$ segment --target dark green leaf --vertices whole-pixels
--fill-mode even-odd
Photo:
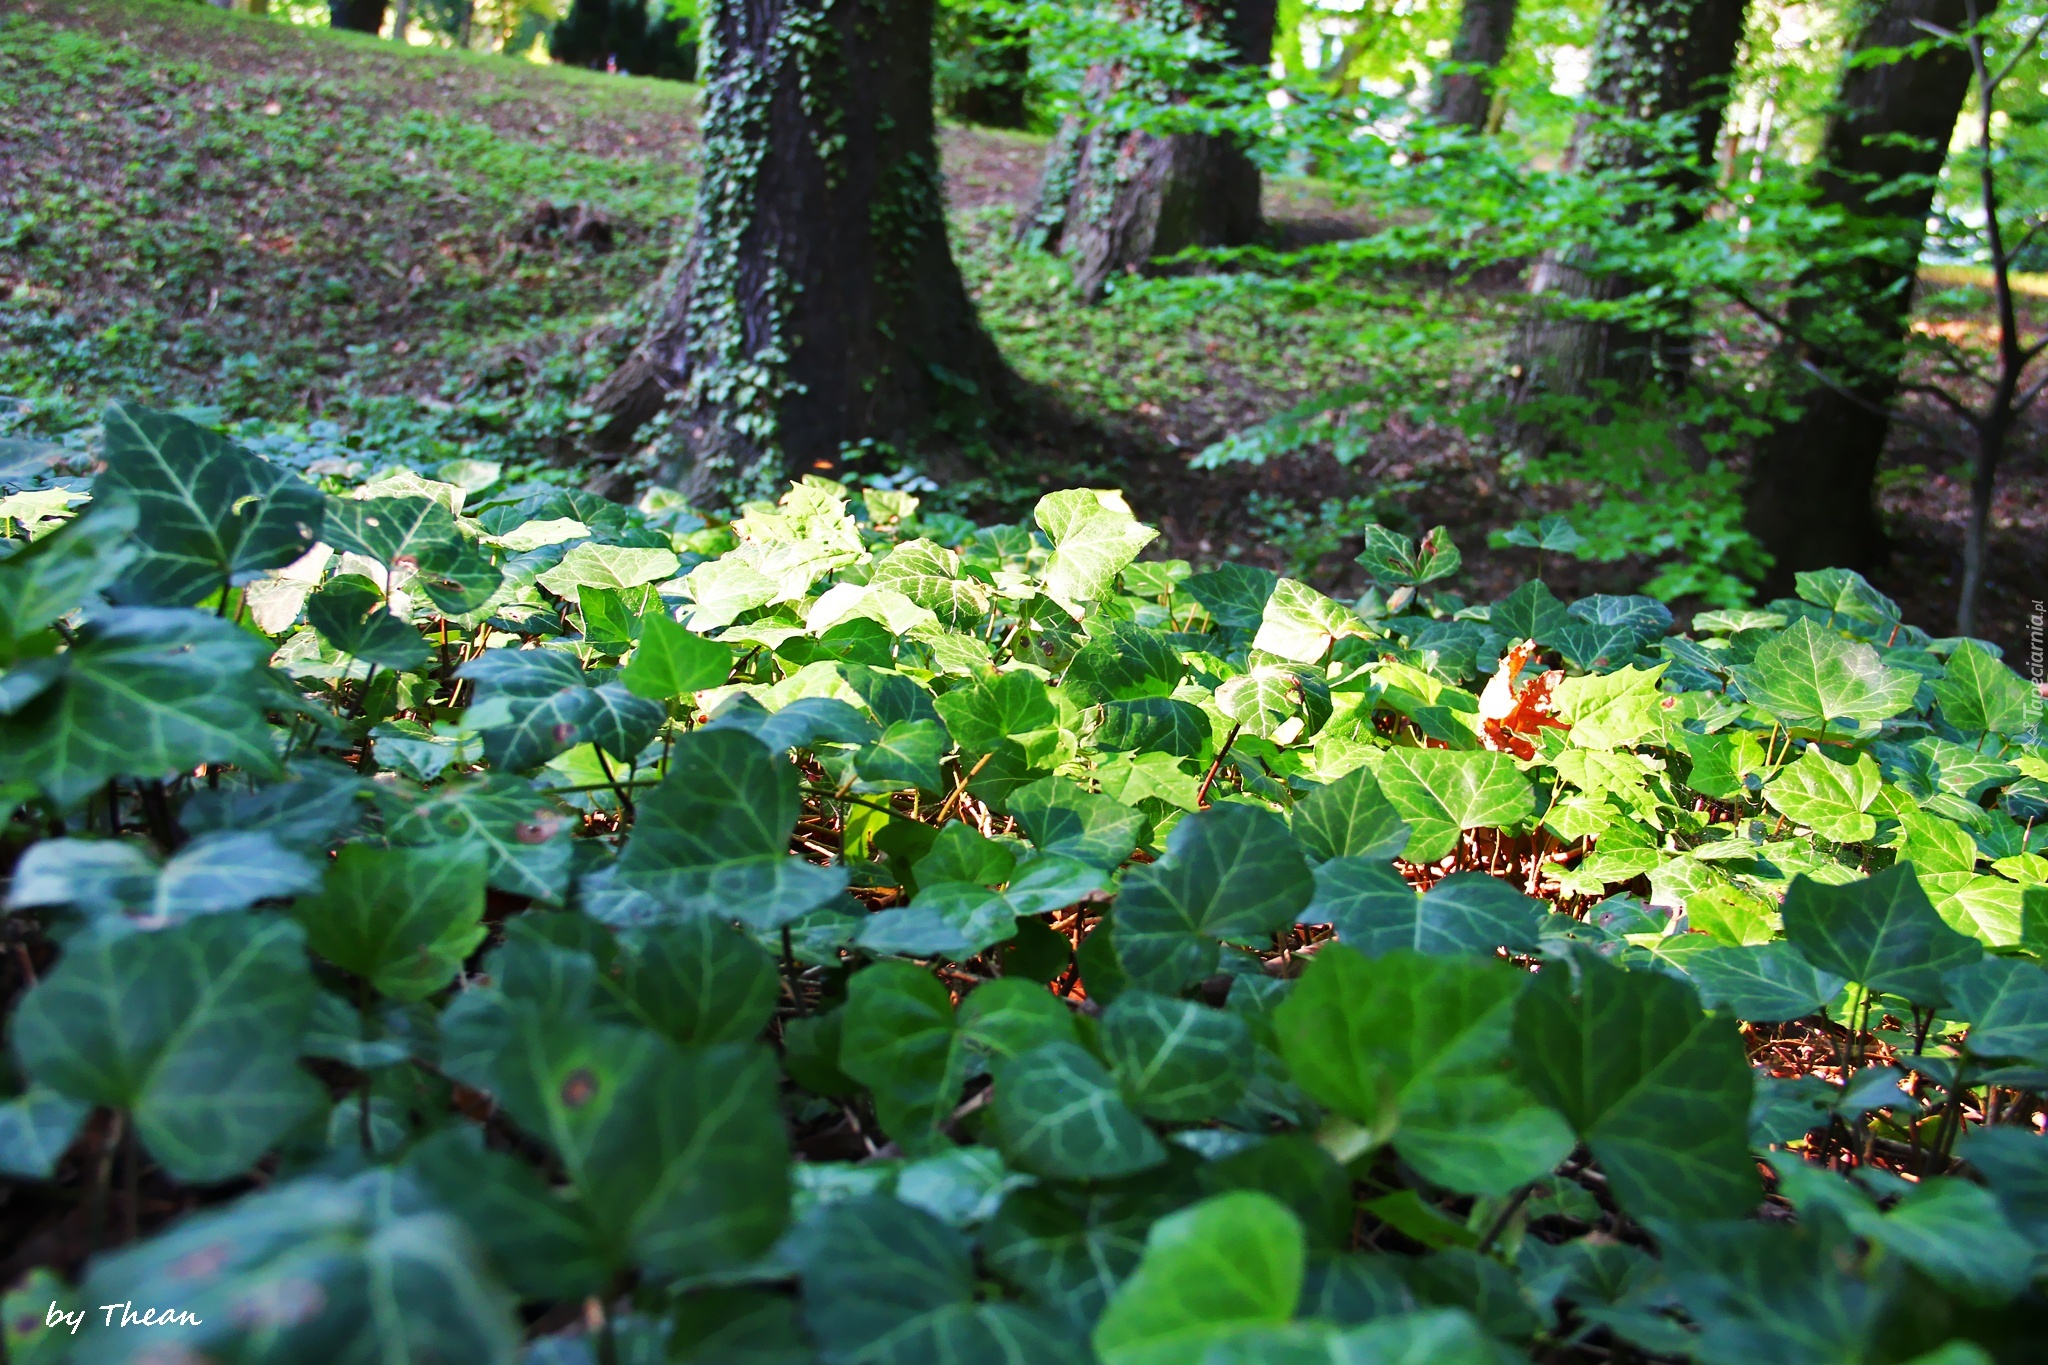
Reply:
[[[1039,850],[1072,857],[1108,871],[1120,865],[1134,849],[1149,824],[1143,814],[1108,796],[1088,792],[1069,779],[1050,776],[1016,790],[1009,797],[1009,809]]]
[[[306,620],[336,649],[372,664],[400,670],[418,669],[431,655],[428,643],[413,626],[389,612],[383,592],[369,579],[360,575],[343,575],[331,579],[305,601]]]
[[[1240,1099],[1250,1076],[1251,1037],[1242,1019],[1196,1003],[1134,989],[1121,994],[1104,1011],[1100,1024],[1102,1047],[1117,1085],[1131,1105],[1149,1118],[1179,1122],[1195,1122],[1221,1115]]]
[[[699,690],[724,685],[731,671],[735,655],[730,645],[708,639],[675,622],[664,609],[649,612],[642,620],[642,637],[619,677],[632,693],[657,702],[687,696]]]
[[[1336,858],[1350,858],[1386,862],[1400,855],[1411,833],[1397,810],[1387,801],[1370,769],[1359,767],[1328,785],[1317,788],[1295,804],[1289,815],[1293,836],[1313,864]]]
[[[1200,604],[1219,625],[1251,630],[1261,625],[1266,604],[1274,592],[1279,578],[1268,570],[1238,563],[1224,563],[1215,569],[1191,575],[1181,587]]]
[[[19,643],[82,606],[117,579],[135,559],[140,550],[129,540],[137,525],[138,511],[133,500],[113,497],[94,504],[83,513],[0,561],[0,666],[14,661]]]
[[[1918,1004],[1936,1007],[1947,1000],[1941,974],[1980,959],[1983,946],[1944,923],[1921,888],[1911,863],[1898,863],[1869,877],[1840,885],[1822,883],[1804,875],[1794,877],[1782,907],[1786,937],[1813,966],[1876,991],[1900,995]]]
[[[1167,1159],[1165,1149],[1124,1101],[1101,1063],[1075,1043],[1051,1041],[998,1061],[994,1068],[995,1092],[993,1126],[996,1142],[1012,1165],[1054,1179],[1112,1179],[1154,1167]]]
[[[1218,958],[1218,942],[1255,943],[1288,926],[1313,895],[1314,879],[1285,826],[1273,814],[1247,805],[1225,804],[1184,818],[1172,831],[1165,856],[1128,874],[1117,904],[1116,950],[1133,985],[1170,994],[1213,971]]]
[[[347,845],[328,868],[321,893],[299,900],[292,913],[306,927],[309,945],[329,961],[368,980],[381,994],[403,1001],[421,1000],[447,986],[488,932],[483,924],[485,863],[483,850],[468,846],[452,856],[440,850]]]
[[[1490,953],[1501,946],[1523,954],[1536,951],[1544,908],[1504,881],[1479,872],[1455,873],[1419,896],[1388,863],[1348,857],[1332,859],[1315,870],[1316,898],[1301,913],[1301,922],[1334,924],[1340,940],[1371,956],[1402,948],[1433,954]]]

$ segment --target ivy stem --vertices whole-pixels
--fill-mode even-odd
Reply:
[[[1197,806],[1206,809],[1208,802],[1208,793],[1239,733],[1241,726],[1241,721],[1232,726],[1204,776],[1197,793]]]
[[[134,1124],[125,1124],[121,1136],[121,1155],[124,1177],[124,1242],[131,1244],[139,1240],[141,1155]]]
[[[801,990],[798,967],[794,953],[792,931],[786,922],[781,928],[781,941],[787,982],[796,1015],[801,1018],[808,1016],[808,1009]]]
[[[1475,1247],[1475,1252],[1483,1256],[1534,1192],[1536,1182],[1528,1182],[1517,1189],[1506,1204],[1490,1219]]]
[[[593,742],[591,747],[606,781],[617,796],[628,819],[637,818],[633,801],[627,790],[628,784],[622,784],[615,774],[601,746]]]
[[[122,1143],[127,1118],[123,1111],[114,1110],[96,1164],[93,1182],[89,1193],[87,1214],[89,1245],[96,1251],[103,1246],[115,1157]]]
[[[812,784],[800,784],[800,791],[834,800],[862,805],[870,809],[893,816],[902,814],[891,806],[867,798]]]

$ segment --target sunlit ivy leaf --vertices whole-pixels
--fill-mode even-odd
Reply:
[[[1572,620],[1564,603],[1553,594],[1541,579],[1535,579],[1521,584],[1505,598],[1491,607],[1488,618],[1488,625],[1510,640],[1535,640],[1541,643],[1549,643],[1557,631]]]
[[[1117,1085],[1131,1105],[1148,1118],[1192,1123],[1221,1115],[1239,1100],[1248,1081],[1251,1061],[1251,1037],[1242,1019],[1198,1003],[1131,989],[1120,994],[1104,1011],[1101,1021],[1102,1047]]]
[[[1097,749],[1109,752],[1156,752],[1191,758],[1200,756],[1211,740],[1209,720],[1199,707],[1185,700],[1157,696],[1106,702],[1102,707],[1100,721],[1090,738]],[[1233,679],[1226,687],[1246,679]]]
[[[0,561],[0,666],[14,661],[19,643],[81,606],[120,577],[141,551],[131,540],[139,519],[136,503],[126,498],[110,497]]]
[[[1723,801],[1747,797],[1747,779],[1752,776],[1768,777],[1772,771],[1762,739],[1754,732],[1731,729],[1712,734],[1698,734],[1688,730],[1679,729],[1669,732],[1691,761],[1684,780],[1691,789],[1714,799]]]
[[[1240,725],[1244,733],[1286,744],[1314,736],[1331,717],[1331,701],[1327,683],[1317,671],[1301,665],[1261,663],[1223,683],[1215,692],[1217,708]]]
[[[1266,605],[1276,590],[1278,577],[1268,570],[1238,563],[1227,562],[1214,569],[1194,574],[1184,581],[1182,588],[1201,605],[1219,625],[1240,629],[1256,628],[1262,624]]]
[[[1620,970],[1590,952],[1580,952],[1573,963],[1547,966],[1521,994],[1513,1026],[1517,1074],[1536,1098],[1561,1112],[1590,1147],[1623,1207],[1639,1218],[1732,1218],[1748,1214],[1762,1194],[1746,1139],[1753,1077],[1734,1021],[1704,1014],[1690,986],[1661,974]]]
[[[1368,628],[1356,612],[1296,580],[1281,577],[1264,604],[1253,648],[1306,666],[1320,662],[1338,638],[1368,635]]]
[[[1115,939],[1117,954],[1133,985],[1170,994],[1214,970],[1221,942],[1257,942],[1287,926],[1312,897],[1315,882],[1297,847],[1278,817],[1249,805],[1225,804],[1180,820],[1169,837],[1165,856],[1128,874],[1117,903]]]
[[[32,844],[17,863],[6,903],[8,909],[66,906],[109,929],[131,925],[151,929],[199,915],[238,912],[262,900],[287,898],[319,884],[316,866],[266,833],[221,831],[190,840],[161,865],[137,843],[113,840],[51,839]]]
[[[0,1102],[0,1175],[27,1180],[47,1180],[91,1113],[93,1105],[85,1101],[71,1098],[45,1087],[38,1086]]]
[[[950,738],[940,724],[931,720],[904,720],[889,726],[881,736],[862,748],[855,760],[856,771],[867,781],[892,784],[907,784],[934,794],[943,793],[947,787],[939,762],[950,747]]]
[[[935,613],[941,621],[953,629],[968,629],[987,617],[990,607],[988,591],[982,584],[961,574],[957,555],[929,540],[920,539],[902,542],[877,562],[869,581],[873,586],[895,589],[917,605]]]
[[[1719,947],[1686,955],[1683,965],[1698,989],[1702,1003],[1748,1021],[1775,1022],[1805,1017],[1835,999],[1846,979],[1811,966],[1791,943],[1780,941],[1733,947]]]
[[[485,854],[488,885],[498,890],[543,900],[559,900],[566,890],[573,853],[570,822],[556,803],[524,779],[492,775],[445,784],[422,794],[393,815],[387,828],[393,843],[413,847],[440,845],[472,846]]]
[[[1050,776],[1016,790],[1009,798],[1010,811],[1041,851],[1073,857],[1098,868],[1112,869],[1120,865],[1133,851],[1148,826],[1145,816],[1111,797],[1088,792],[1069,779]]]
[[[1093,1332],[1093,1346],[1103,1365],[1167,1365],[1207,1358],[1210,1348],[1248,1330],[1282,1325],[1292,1318],[1301,1295],[1306,1257],[1304,1234],[1296,1215],[1271,1196],[1240,1190],[1204,1200],[1154,1223],[1136,1272],[1114,1293]]]
[[[936,709],[963,753],[978,755],[994,751],[1002,740],[1055,726],[1059,717],[1044,683],[1025,672],[1009,672],[989,680],[973,680],[936,697]]]
[[[1364,548],[1357,560],[1374,580],[1385,585],[1417,585],[1450,576],[1462,566],[1462,556],[1443,526],[1432,528],[1419,543],[1376,524],[1369,524],[1363,531]]]
[[[703,729],[678,737],[670,753],[668,772],[659,785],[642,793],[636,823],[617,864],[619,881],[650,896],[664,915],[710,914],[738,918],[755,929],[774,930],[833,898],[846,885],[846,869],[817,867],[790,856],[788,842],[801,810],[795,767],[773,756],[755,738],[737,729]]]
[[[1049,494],[1039,500],[1033,517],[1054,545],[1054,552],[1044,571],[1043,582],[1047,595],[1077,617],[1112,592],[1117,576],[1158,533],[1155,529],[1137,522],[1119,491],[1076,489]]]
[[[1404,950],[1371,959],[1340,945],[1321,951],[1276,1016],[1282,1050],[1296,1079],[1315,1100],[1361,1126],[1368,1147],[1392,1141],[1403,1158],[1434,1183],[1465,1192],[1501,1195],[1546,1173],[1569,1153],[1574,1137],[1559,1116],[1535,1103],[1509,1073],[1508,1056],[1514,1004],[1526,976],[1484,959],[1428,957]]]
[[[278,917],[204,916],[152,933],[85,933],[72,937],[58,966],[27,994],[15,1014],[11,1030],[15,1054],[26,1076],[60,1095],[128,1111],[151,1155],[177,1179],[206,1183],[245,1172],[287,1130],[322,1103],[322,1090],[296,1063],[297,1045],[309,1018],[315,994],[299,926]]]
[[[2013,958],[1986,958],[1944,973],[1944,984],[1956,1017],[1971,1021],[1965,1046],[1976,1057],[2007,1057],[2048,1063],[2048,972],[2034,964]]]
[[[1867,878],[1833,886],[1803,875],[1793,878],[1782,909],[1786,937],[1814,967],[1881,992],[1900,995],[1922,1006],[1939,1006],[1947,999],[1942,973],[1978,960],[1984,951],[1978,941],[1955,931],[1942,921],[1920,885],[1911,863],[1898,863]]]
[[[1544,907],[1505,882],[1481,872],[1456,873],[1440,881],[1426,893],[1417,894],[1389,864],[1381,860],[1345,857],[1328,860],[1315,870],[1316,896],[1301,913],[1301,923],[1334,925],[1340,940],[1371,956],[1403,948],[1433,955],[1489,954],[1501,947],[1526,954],[1537,950]]]
[[[69,809],[116,776],[159,777],[206,762],[228,762],[265,777],[277,772],[274,746],[263,714],[267,694],[257,679],[269,646],[261,639],[227,622],[199,612],[146,608],[101,611],[79,629],[75,645],[57,657],[56,681],[10,715],[0,716],[0,780],[32,780],[54,803]]]
[[[1969,733],[1984,731],[2005,735],[2019,735],[2041,712],[2041,702],[2027,682],[1974,641],[1966,640],[1949,656],[1942,679],[1932,686],[1941,715],[1959,730]]]
[[[1908,810],[1898,817],[1903,838],[1898,851],[1898,860],[1912,862],[1922,873],[1973,872],[1979,859],[1979,852],[1968,831],[1948,820],[1916,810]]]
[[[1112,1179],[1157,1166],[1167,1158],[1165,1149],[1121,1096],[1100,1062],[1074,1042],[1047,1042],[995,1063],[993,1129],[996,1143],[1013,1165],[1033,1173],[1059,1179]]]
[[[315,1175],[248,1196],[224,1208],[193,1214],[167,1232],[94,1264],[84,1292],[92,1302],[175,1308],[190,1313],[195,1325],[153,1331],[107,1323],[95,1312],[75,1340],[80,1359],[137,1365],[160,1356],[169,1331],[181,1348],[201,1358],[273,1365],[328,1359],[380,1362],[437,1359],[512,1365],[522,1335],[510,1296],[493,1281],[473,1240],[405,1178],[388,1171],[371,1171],[347,1180]]]
[[[328,869],[320,893],[299,900],[292,915],[306,927],[310,947],[328,960],[370,982],[382,994],[395,1000],[419,1000],[447,986],[487,932],[483,922],[485,863],[483,850],[471,846],[452,856],[440,850],[345,846]]]
[[[1834,616],[1878,626],[1893,626],[1903,618],[1898,604],[1877,590],[1861,575],[1851,570],[1832,568],[1821,570],[1800,572],[1795,575],[1795,589],[1799,598],[1820,607]]]
[[[665,611],[653,611],[643,618],[641,638],[619,679],[635,695],[657,701],[686,696],[702,689],[724,685],[731,671],[734,657],[732,646],[708,639],[674,622]]]
[[[1660,730],[1663,723],[1658,682],[1665,670],[1662,665],[1643,671],[1630,666],[1613,672],[1570,677],[1560,682],[1553,693],[1556,714],[1570,725],[1569,740],[1576,746],[1597,749],[1625,748]]]
[[[1877,764],[1867,755],[1857,755],[1853,763],[1836,762],[1824,756],[1817,747],[1809,747],[1796,762],[1784,768],[1763,788],[1766,801],[1792,821],[1808,827],[1824,837],[1840,842],[1866,842],[1876,835],[1876,819],[1868,813],[1882,786]]]
[[[779,590],[777,580],[732,556],[696,565],[685,578],[694,604],[688,623],[690,629],[699,632],[713,630],[728,625],[743,613],[776,601]]]
[[[571,547],[558,566],[539,576],[537,583],[557,595],[574,600],[578,589],[585,586],[619,589],[663,581],[674,575],[680,563],[678,557],[667,549],[598,544],[594,542],[583,542]]]
[[[892,1197],[872,1195],[836,1203],[821,1214],[809,1242],[802,1275],[803,1315],[827,1365],[947,1365],[955,1362],[987,1362],[991,1365],[1081,1365],[1087,1348],[1059,1321],[1012,1303],[978,1301],[969,1239],[930,1214]]]
[[[430,646],[415,627],[389,612],[384,595],[369,578],[359,575],[341,575],[331,579],[307,598],[304,608],[308,622],[336,649],[372,664],[400,670],[418,669],[430,656]]]
[[[1387,801],[1370,769],[1360,767],[1301,798],[1289,811],[1290,826],[1296,840],[1310,860],[1318,864],[1333,858],[1353,858],[1385,862],[1399,856],[1408,841],[1410,830],[1393,805]]]
[[[93,482],[97,496],[126,495],[140,513],[134,535],[141,553],[112,590],[117,600],[152,606],[188,606],[225,587],[241,585],[302,556],[321,534],[324,511],[323,495],[288,471],[270,465],[236,444],[186,419],[117,400],[104,413],[104,469]]]
[[[1848,640],[1804,618],[1760,644],[1751,663],[1733,670],[1748,697],[1787,723],[1841,720],[1882,721],[1911,707],[1920,682],[1915,674],[1885,666],[1872,646]]]
[[[1388,752],[1375,773],[1381,790],[1412,829],[1404,856],[1412,862],[1431,862],[1451,851],[1461,830],[1475,828],[1511,829],[1537,816],[1535,788],[1507,753],[1395,747]]]

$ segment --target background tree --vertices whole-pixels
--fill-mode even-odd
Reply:
[[[333,28],[373,34],[381,32],[387,9],[386,0],[330,0],[330,23]]]
[[[1588,96],[1606,112],[1580,120],[1565,165],[1590,177],[1637,182],[1654,193],[1638,195],[1617,226],[1641,228],[1647,215],[1658,215],[1657,230],[1675,235],[1699,220],[1695,197],[1713,160],[1744,17],[1745,0],[1611,0],[1601,18]],[[1603,260],[1585,243],[1546,250],[1533,274],[1530,289],[1538,304],[1515,347],[1518,397],[1586,395],[1603,383],[1638,390],[1654,380],[1680,383],[1690,370],[1691,335],[1681,319],[1667,317],[1652,323],[1599,308],[1641,292],[1648,282],[1625,261]]]
[[[1032,80],[1029,28],[1005,7],[970,0],[945,0],[936,10],[934,83],[939,105],[950,118],[983,126],[1022,129],[1029,123]]]
[[[705,15],[702,39],[704,171],[686,263],[667,287],[645,340],[589,400],[607,418],[606,437],[620,443],[667,409],[658,478],[698,499],[751,478],[772,485],[787,471],[834,471],[851,442],[910,442],[938,428],[961,434],[1005,409],[1013,381],[975,315],[949,248],[931,116],[933,0],[719,0]]]
[[[1818,204],[1842,215],[1836,234],[1853,239],[1837,267],[1810,276],[1792,300],[1780,328],[1788,337],[1782,378],[1800,414],[1769,432],[1753,456],[1746,498],[1748,526],[1775,559],[1766,590],[1787,589],[1798,571],[1834,566],[1868,569],[1883,561],[1887,545],[1874,502],[1877,467],[1890,429],[1889,405],[1896,395],[1926,222],[1954,126],[1971,84],[1971,60],[1964,47],[1930,41],[1924,23],[1951,30],[1969,23],[1966,0],[1887,0],[1863,26],[1842,69],[1835,113],[1827,124],[1813,178]],[[1985,0],[1977,12],[1988,15],[1994,0]]]
[[[677,16],[665,0],[574,0],[567,13],[548,35],[548,51],[555,61],[604,71],[614,58],[618,68],[628,74],[689,81],[696,74],[697,38],[695,16]]]
[[[1096,297],[1111,274],[1147,267],[1154,260],[1193,247],[1247,245],[1261,233],[1260,173],[1234,137],[1207,131],[1156,131],[1070,115],[1048,153],[1035,211],[1024,227],[1027,241],[1074,256],[1077,283],[1086,297]],[[1220,11],[1184,0],[1121,0],[1120,8],[1134,26],[1214,37],[1235,66],[1260,72],[1271,58],[1275,0],[1237,0],[1233,8]],[[1125,63],[1106,63],[1087,72],[1082,102],[1097,109],[1153,101],[1171,106],[1187,96]]]
[[[1517,7],[1517,0],[1463,0],[1457,34],[1451,46],[1447,65],[1438,72],[1431,116],[1440,123],[1481,132],[1488,124],[1494,99],[1493,74],[1507,52]]]

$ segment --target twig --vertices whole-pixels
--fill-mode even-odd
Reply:
[[[1198,807],[1206,808],[1209,791],[1241,728],[1241,722],[1233,724],[1224,742],[1219,748],[1198,789],[1197,798]]]

